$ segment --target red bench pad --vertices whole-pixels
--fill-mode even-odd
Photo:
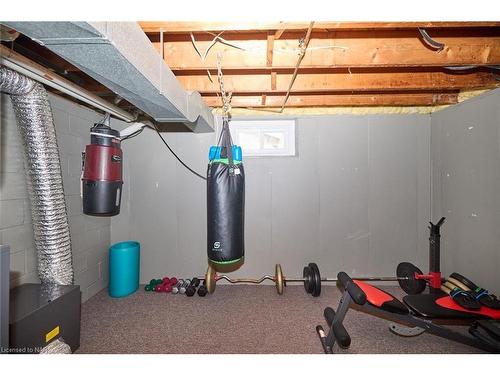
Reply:
[[[471,312],[483,315],[492,319],[500,319],[500,310],[492,309],[488,307],[483,306],[478,310],[471,311],[466,309],[459,305],[449,296],[445,296],[440,298],[436,299],[436,304],[440,306],[448,309],[470,313]]]
[[[365,293],[368,303],[381,309],[391,312],[399,314],[408,314],[409,312],[408,308],[401,302],[396,298],[390,294],[370,284],[357,280],[352,280]]]

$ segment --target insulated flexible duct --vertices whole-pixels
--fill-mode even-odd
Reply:
[[[49,344],[41,349],[40,354],[72,354],[72,352],[70,346],[63,341],[63,340],[59,338]]]
[[[73,283],[73,272],[70,234],[63,185],[60,161],[52,113],[47,93],[42,85],[10,69],[0,66],[0,90],[10,95],[13,105],[24,148],[26,176],[31,207],[32,219],[38,262],[38,272],[41,282],[68,285]]]

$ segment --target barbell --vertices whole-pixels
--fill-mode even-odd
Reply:
[[[232,284],[243,283],[260,284],[267,280],[274,282],[278,294],[282,296],[287,283],[303,283],[306,292],[317,298],[321,293],[321,284],[324,282],[337,282],[338,278],[322,278],[320,274],[319,268],[316,263],[309,263],[303,270],[303,277],[286,278],[283,273],[280,263],[275,265],[275,275],[265,275],[258,279],[250,278],[232,278],[223,274],[219,275],[213,266],[209,264],[205,277],[205,283],[209,294],[215,291],[217,281],[224,280]],[[355,280],[366,281],[396,281],[407,280],[409,277],[391,277],[386,276],[382,277],[356,277]]]

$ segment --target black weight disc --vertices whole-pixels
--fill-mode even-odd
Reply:
[[[313,297],[317,297],[320,296],[321,292],[321,278],[319,268],[316,263],[309,263],[309,268],[310,268],[312,272],[314,285],[311,293]]]
[[[309,266],[305,266],[303,269],[304,286],[306,293],[311,294],[312,292],[313,283],[312,278],[312,272]]]
[[[470,290],[474,290],[478,288],[478,286],[468,279],[460,274],[453,272],[450,276],[450,278],[454,278],[456,280],[460,282],[470,289]]]
[[[419,274],[423,274],[421,270],[417,267],[411,263],[407,262],[401,262],[397,267],[397,272],[398,282],[401,288],[407,293],[411,295],[414,294],[419,294],[423,292],[426,288],[426,284],[425,280],[419,280],[415,279],[415,273]]]

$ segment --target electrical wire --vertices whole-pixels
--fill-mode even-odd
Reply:
[[[133,138],[140,134],[141,134],[144,129],[144,127],[139,130],[129,135],[122,138],[121,137],[121,141],[122,141]]]
[[[179,156],[175,153],[162,136],[155,123],[152,123],[155,130],[162,141],[169,150],[178,161],[187,169],[192,173],[198,177],[204,180],[207,180],[207,178],[200,174],[195,171],[182,161]]]
[[[109,127],[110,127],[110,113],[106,112],[102,119],[101,119],[96,123],[95,123],[93,127],[95,127],[99,125],[103,125]]]

